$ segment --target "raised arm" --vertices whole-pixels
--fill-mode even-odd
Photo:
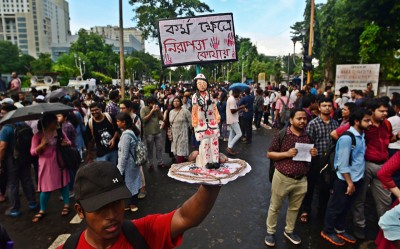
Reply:
[[[171,238],[173,239],[187,230],[200,224],[209,213],[211,210],[218,196],[221,186],[201,185],[196,193],[191,197],[175,212],[171,222]]]

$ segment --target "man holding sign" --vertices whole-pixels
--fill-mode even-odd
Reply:
[[[298,151],[295,147],[296,143],[307,144],[311,144],[312,142],[305,129],[307,122],[307,116],[304,109],[291,109],[290,118],[290,126],[276,135],[268,152],[267,157],[275,161],[275,168],[276,168],[272,182],[271,191],[271,197],[267,220],[266,219],[267,230],[267,234],[265,238],[265,244],[269,246],[275,246],[275,237],[278,214],[284,200],[288,196],[288,205],[284,235],[294,244],[301,244],[301,239],[294,231],[296,219],[304,197],[307,191],[307,180],[306,176],[310,168],[309,163],[305,161],[294,161],[293,158],[297,155]],[[313,156],[317,156],[317,148],[312,148],[309,153]],[[281,132],[285,132],[282,137]]]

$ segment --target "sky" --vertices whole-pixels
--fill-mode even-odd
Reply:
[[[256,45],[258,52],[267,55],[277,56],[293,53],[293,43],[291,40],[290,26],[296,22],[303,20],[303,16],[306,0],[202,0],[214,10],[214,13],[233,13],[236,36],[250,38],[253,44]],[[69,4],[71,33],[76,34],[80,28],[88,29],[94,26],[119,25],[118,11],[118,0],[67,0]],[[123,0],[123,22],[124,27],[135,27],[133,7],[130,5],[128,0]],[[149,39],[145,45],[145,50],[151,54],[159,54],[159,48],[155,40]],[[301,44],[296,43],[296,54],[300,51]],[[315,3],[326,3],[326,0],[315,0]]]

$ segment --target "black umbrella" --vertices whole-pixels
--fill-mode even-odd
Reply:
[[[45,97],[45,101],[47,101],[53,98],[57,98],[59,99],[67,95],[67,91],[63,88],[59,88],[59,89],[49,92]]]
[[[12,111],[8,113],[0,120],[0,124],[11,123],[30,120],[37,120],[41,118],[45,114],[51,114],[49,113],[58,114],[63,112],[72,111],[73,107],[68,106],[61,103],[38,103],[30,106],[20,108]]]

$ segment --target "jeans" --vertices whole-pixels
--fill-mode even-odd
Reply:
[[[263,123],[265,124],[269,124],[269,122],[268,117],[269,119],[270,111],[268,110],[264,112],[264,119]]]
[[[96,158],[96,161],[107,161],[112,163],[116,165],[117,165],[118,155],[118,151],[116,150],[114,150],[102,156]]]
[[[263,111],[254,111],[255,126],[256,128],[260,128],[261,126],[261,120],[263,115]]]
[[[19,195],[19,184],[21,183],[22,188],[27,200],[29,205],[35,205],[36,203],[35,192],[32,179],[31,170],[31,164],[27,165],[26,163],[16,163],[11,159],[7,159],[6,162],[8,175],[7,178],[7,189],[9,194],[10,210],[19,210],[21,205]]]
[[[271,192],[271,196],[267,220],[266,219],[267,231],[270,234],[275,234],[278,217],[279,212],[283,203],[286,198],[288,198],[288,207],[286,217],[286,221],[285,232],[290,233],[294,231],[297,216],[307,189],[307,183],[306,176],[299,180],[292,179],[284,175],[277,170],[275,170],[274,176],[272,181]]]
[[[383,166],[372,162],[367,161],[365,165],[365,170],[364,181],[360,188],[360,192],[356,199],[354,203],[353,212],[353,216],[354,226],[362,228],[365,228],[366,222],[364,210],[367,192],[368,190],[368,185],[370,185],[371,194],[375,202],[378,217],[380,217],[389,209],[392,202],[391,195],[390,191],[383,188],[381,183],[377,177],[377,171]]]
[[[307,177],[308,186],[307,187],[307,192],[304,198],[301,212],[310,214],[311,210],[312,202],[314,194],[314,190],[318,182],[321,182],[318,186],[318,212],[322,217],[325,213],[330,194],[329,186],[326,186],[323,181],[319,181],[321,176],[320,172],[321,168],[321,160],[322,160],[321,156],[317,156],[312,158],[310,171],[308,172]]]
[[[323,231],[327,234],[335,234],[335,229],[340,230],[345,230],[345,223],[348,212],[352,209],[352,205],[355,199],[359,193],[360,187],[363,183],[363,179],[357,182],[353,182],[355,188],[355,192],[350,195],[346,195],[347,189],[347,182],[339,179],[336,179],[333,185],[333,192],[330,197],[328,204],[327,210],[325,215]]]
[[[243,125],[244,137],[246,138],[247,142],[251,142],[252,140],[252,118],[243,118]]]
[[[239,124],[240,123],[234,123],[229,125],[230,129],[230,133],[228,143],[228,148],[230,148],[232,149],[236,142],[241,138],[242,134]]]
[[[153,157],[153,148],[155,145],[156,150],[156,153],[157,165],[159,165],[163,163],[162,156],[162,136],[161,131],[160,133],[149,135],[145,135],[146,142],[148,154],[148,161],[149,165],[152,165]]]

